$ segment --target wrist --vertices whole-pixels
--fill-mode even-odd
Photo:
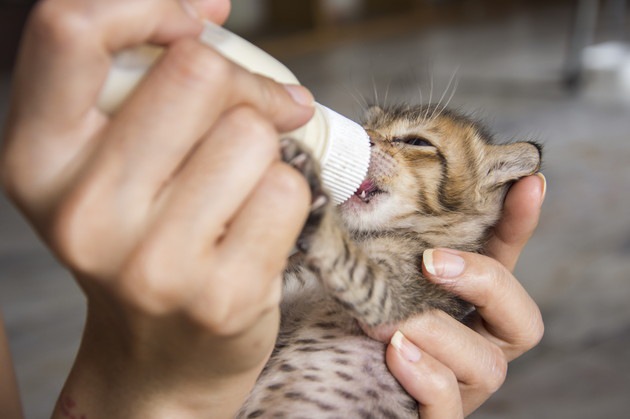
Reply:
[[[214,357],[208,355],[217,352],[205,347],[203,361],[199,359],[200,351],[182,351],[180,356],[164,355],[160,349],[174,343],[167,340],[151,342],[133,346],[128,332],[118,324],[106,324],[88,315],[83,339],[73,367],[55,408],[53,418],[82,417],[99,418],[122,417],[131,419],[138,418],[196,418],[200,417],[233,418],[252,388],[267,358],[262,359],[258,364],[236,370],[215,368],[215,358],[222,358],[218,354]],[[150,335],[150,325],[146,330]],[[156,358],[155,352],[161,353]]]
[[[195,381],[188,383],[175,379],[170,383],[161,381],[156,375],[132,366],[126,369],[118,362],[101,362],[98,356],[94,357],[87,355],[80,350],[73,367],[55,407],[53,418],[81,417],[100,418],[122,417],[131,419],[138,418],[174,418],[182,419],[203,417],[224,418],[233,418],[255,383],[260,370],[253,370],[230,376],[218,376],[210,377],[202,383]]]

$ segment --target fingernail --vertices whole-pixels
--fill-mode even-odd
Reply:
[[[326,195],[319,195],[312,202],[310,210],[314,211],[320,208],[325,205],[328,201],[328,199]]]
[[[542,190],[541,203],[543,202],[546,196],[547,186],[547,182],[546,178],[541,172],[537,172],[536,175],[537,176],[541,179],[543,183],[542,186]]]
[[[456,278],[463,273],[465,266],[465,262],[463,258],[453,253],[432,249],[426,249],[423,254],[423,263],[428,273],[437,278],[446,279]]]
[[[299,85],[295,85],[285,84],[284,86],[287,91],[296,103],[303,106],[313,106],[314,102],[314,98],[308,89],[304,88],[305,87]]]
[[[403,358],[409,362],[414,363],[418,362],[421,357],[421,353],[419,349],[412,343],[398,330],[397,330],[392,337],[390,341],[391,345],[396,349]]]

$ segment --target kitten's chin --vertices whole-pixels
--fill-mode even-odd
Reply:
[[[350,221],[350,220],[358,222],[359,220],[363,223],[371,219],[371,215],[374,215],[380,202],[385,199],[386,193],[381,192],[367,199],[363,198],[357,194],[353,195],[347,200],[339,206],[339,208],[346,221]]]
[[[362,197],[356,194],[353,195],[340,206],[350,209],[364,210],[374,206],[374,204],[380,200],[384,194],[383,192],[380,192],[368,198]]]
[[[379,230],[386,224],[389,219],[389,215],[387,209],[389,206],[390,196],[388,192],[381,191],[371,195],[367,199],[359,194],[352,195],[349,199],[337,207],[344,223],[350,230],[357,231],[364,231]]]

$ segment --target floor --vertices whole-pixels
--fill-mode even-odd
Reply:
[[[516,274],[541,307],[546,323],[546,335],[540,346],[512,364],[505,386],[472,417],[477,418],[627,418],[630,402],[630,211],[630,87],[619,84],[617,74],[612,69],[589,74],[583,90],[570,94],[563,90],[560,82],[570,20],[570,10],[557,8],[539,12],[522,12],[503,19],[444,28],[422,28],[402,36],[346,44],[284,59],[305,85],[311,88],[320,102],[352,117],[358,117],[366,101],[384,103],[450,100],[450,106],[474,112],[487,121],[501,139],[522,138],[539,140],[545,144],[544,172],[548,180],[548,191],[539,229],[523,254]],[[76,350],[84,317],[84,299],[65,271],[56,264],[8,202],[0,196],[0,302],[6,322],[28,418],[47,418]],[[0,84],[0,116],[4,115],[8,81],[6,75]]]

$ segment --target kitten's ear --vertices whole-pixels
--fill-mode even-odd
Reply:
[[[364,114],[364,120],[366,121],[370,121],[375,119],[382,115],[383,115],[384,112],[382,108],[377,105],[370,105]]]
[[[487,187],[499,186],[526,176],[534,174],[540,169],[542,149],[540,145],[530,142],[519,142],[515,143],[502,145],[490,145],[487,152],[488,160],[486,182]]]

